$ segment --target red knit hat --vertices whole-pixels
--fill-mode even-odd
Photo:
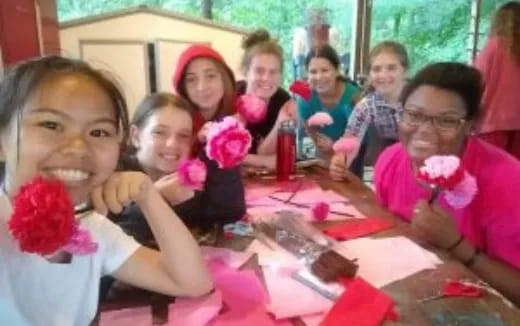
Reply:
[[[224,67],[232,81],[232,85],[235,85],[235,79],[234,75],[232,71],[226,63],[223,57],[217,52],[211,48],[205,45],[192,45],[185,50],[178,59],[176,69],[173,78],[173,86],[177,93],[180,93],[180,85],[182,77],[186,69],[190,62],[197,58],[210,58],[215,60],[221,63]]]

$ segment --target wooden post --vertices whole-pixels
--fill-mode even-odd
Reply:
[[[478,43],[480,34],[479,30],[481,13],[481,0],[471,0],[471,16],[469,36],[468,45],[469,43],[468,53],[469,51],[468,59],[469,63],[472,63],[478,51]]]
[[[368,54],[370,47],[371,14],[372,8],[372,0],[356,0],[354,4],[355,5],[354,12],[353,37],[352,38],[353,42],[352,46],[353,50],[353,57],[350,69],[355,80],[357,80],[360,75],[366,73],[365,70],[367,66]]]
[[[213,0],[201,0],[201,11],[202,17],[212,20],[212,12]]]

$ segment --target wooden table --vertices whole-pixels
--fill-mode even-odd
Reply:
[[[423,303],[419,303],[419,299],[433,295],[440,289],[446,280],[455,279],[461,279],[475,281],[479,280],[475,274],[445,253],[416,240],[407,224],[403,223],[388,231],[379,233],[376,237],[406,236],[416,241],[420,245],[435,253],[445,262],[436,269],[423,271],[400,281],[395,282],[382,288],[382,290],[393,298],[400,317],[399,321],[394,323],[388,322],[384,325],[412,325],[416,326],[431,325],[446,325],[455,326],[474,325],[483,326],[490,325],[520,326],[520,309],[508,306],[499,296],[492,294],[487,294],[481,298],[444,298]],[[326,171],[318,169],[313,169],[306,172],[305,178],[310,178],[316,181],[325,189],[331,189],[341,194],[348,196],[352,203],[364,213],[372,216],[383,213],[371,205],[369,200],[352,200],[351,194],[362,190],[356,189],[354,185],[332,182],[328,177]],[[236,237],[229,239],[219,235],[216,246],[243,251],[253,239],[249,237]],[[262,280],[262,273],[255,254],[242,268],[253,269]],[[464,316],[465,321],[451,322],[446,319],[455,316]],[[486,323],[485,316],[495,318],[503,323]],[[149,303],[152,298],[142,297],[136,301]],[[122,305],[113,304],[104,307],[110,309],[119,308]],[[294,325],[305,325],[301,320],[293,319]],[[445,323],[439,323],[444,317]]]

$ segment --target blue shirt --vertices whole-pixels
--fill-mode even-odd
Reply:
[[[300,119],[306,122],[311,116],[318,112],[326,112],[330,114],[333,119],[333,124],[321,128],[320,132],[335,141],[342,137],[344,132],[350,115],[353,109],[352,100],[353,102],[353,97],[359,90],[358,88],[350,83],[346,83],[344,92],[338,103],[332,107],[325,107],[321,102],[318,93],[313,89],[311,98],[308,102],[298,97],[298,110]]]

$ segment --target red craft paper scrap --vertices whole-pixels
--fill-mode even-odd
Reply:
[[[367,326],[378,326],[383,323],[391,310],[393,306],[393,301],[389,296],[375,288],[361,278],[356,278],[348,284],[347,289],[337,301],[333,307],[326,316],[320,326],[342,326],[346,325]]]
[[[365,236],[383,231],[391,228],[394,226],[391,222],[378,218],[366,218],[362,219],[358,219],[335,225],[328,227],[323,230],[324,233],[337,240],[347,240]]]

